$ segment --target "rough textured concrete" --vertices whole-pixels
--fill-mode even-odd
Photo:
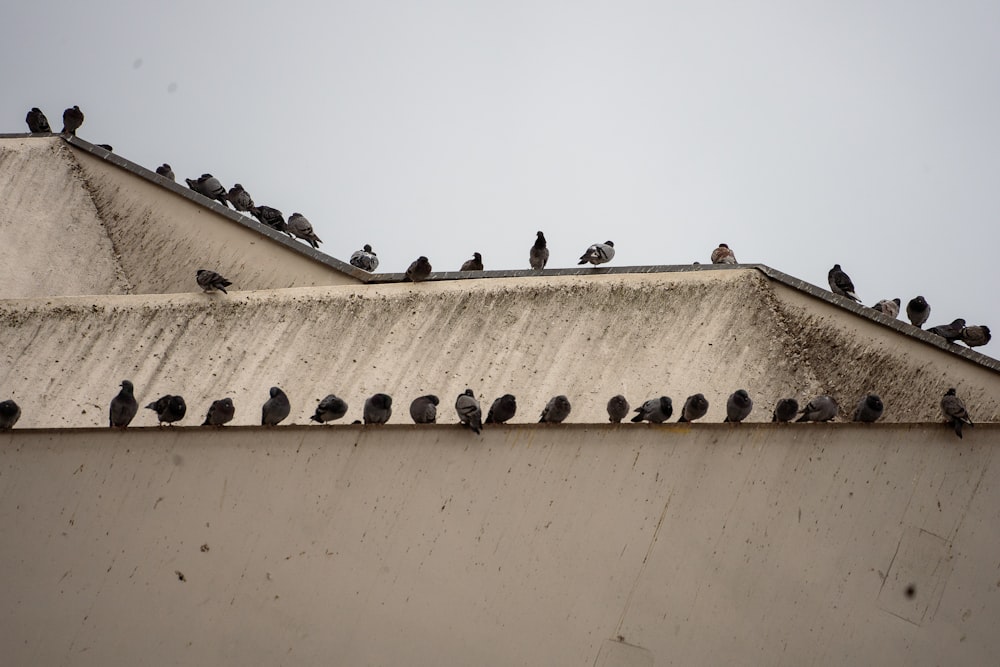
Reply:
[[[766,664],[984,665],[1000,655],[999,488],[996,452],[1000,426],[979,425],[961,442],[942,425],[746,425],[517,426],[488,429],[480,439],[455,426],[313,427],[24,431],[0,434],[0,555],[0,647],[8,664],[336,664],[615,665]]]

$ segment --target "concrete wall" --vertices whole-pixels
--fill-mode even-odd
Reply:
[[[998,425],[979,425],[960,441],[942,424],[815,425],[517,426],[489,429],[480,438],[455,426],[390,426],[382,427],[174,428],[17,431],[0,434],[0,600],[0,648],[8,665],[182,664],[507,665],[877,664],[886,665],[992,665],[1000,651],[1000,622]]]

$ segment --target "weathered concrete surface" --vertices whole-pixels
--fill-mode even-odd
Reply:
[[[1000,618],[998,425],[978,425],[961,441],[939,424],[913,425],[696,425],[513,426],[486,430],[481,438],[452,426],[205,428],[23,431],[0,434],[0,587],[0,648],[8,665],[198,664],[563,665],[657,664],[882,665],[984,665],[1000,655]]]

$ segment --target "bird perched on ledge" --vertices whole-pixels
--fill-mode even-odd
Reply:
[[[545,237],[542,231],[538,231],[536,235],[536,239],[529,253],[529,263],[531,268],[535,270],[540,270],[544,268],[549,258],[549,251]]]
[[[186,404],[184,400],[181,396],[168,394],[147,405],[145,409],[150,409],[156,412],[159,424],[172,423],[183,419],[186,413]]]
[[[455,406],[461,425],[469,428],[478,435],[482,431],[482,416],[480,404],[476,399],[472,389],[467,389],[461,394],[457,396]]]
[[[322,243],[321,239],[316,235],[311,224],[307,218],[299,213],[293,213],[289,218],[287,222],[287,230],[292,236],[303,240],[310,244],[316,250],[321,242]]]
[[[718,247],[711,253],[711,260],[713,264],[736,264],[738,263],[733,252],[726,243],[720,243]]]
[[[0,403],[0,430],[8,430],[12,429],[19,419],[21,415],[21,409],[15,401],[11,400],[5,400]]]
[[[421,255],[418,259],[411,263],[405,273],[405,278],[413,282],[419,282],[427,279],[432,271],[432,267],[427,257]]]
[[[630,410],[630,404],[624,396],[619,394],[612,397],[608,402],[606,408],[609,418],[609,423],[620,423],[628,414]]]
[[[901,304],[901,301],[898,297],[891,300],[882,299],[873,308],[873,309],[886,315],[894,319],[898,317]]]
[[[377,255],[372,249],[371,245],[365,244],[362,250],[355,251],[349,260],[350,264],[368,272],[373,272],[377,269],[379,262]]]
[[[594,266],[608,262],[615,256],[614,243],[610,240],[603,243],[599,243],[589,246],[587,250],[580,258],[578,265],[582,265],[588,262]]]
[[[630,420],[634,423],[645,421],[659,424],[664,422],[672,416],[672,399],[666,396],[652,399],[646,401],[639,407],[635,409],[636,415]]]
[[[51,128],[47,119],[43,112],[38,107],[33,107],[28,113],[25,120],[31,133],[51,133]]]
[[[310,419],[319,423],[324,423],[337,420],[345,416],[348,410],[348,406],[346,402],[332,393],[323,398],[318,404],[314,414]]]
[[[472,259],[464,261],[459,271],[481,271],[485,269],[482,261],[482,257],[479,252],[475,252]]]
[[[963,423],[973,427],[974,425],[968,413],[964,402],[957,396],[955,388],[949,388],[943,397],[940,404],[943,413],[947,421],[952,425],[957,436],[962,439],[962,427]]]
[[[851,279],[841,268],[840,264],[835,264],[832,269],[828,272],[828,281],[832,292],[839,295],[844,296],[860,303],[860,301],[855,292],[855,288]]]
[[[495,423],[500,424],[504,424],[515,416],[517,408],[516,399],[514,395],[510,394],[506,394],[496,399],[495,399],[490,408],[486,419],[484,423],[489,424]]]
[[[233,284],[228,280],[216,272],[211,270],[199,269],[196,273],[196,280],[199,286],[206,292],[210,292],[215,289],[224,293],[228,294],[225,288]]]
[[[928,320],[931,308],[923,296],[918,296],[909,301],[906,308],[906,313],[908,318],[913,325],[919,328]]]
[[[700,392],[687,398],[683,407],[681,416],[677,422],[692,422],[705,416],[709,406],[707,399]]]
[[[571,411],[571,405],[568,399],[565,395],[557,395],[551,399],[544,408],[538,423],[562,423],[569,415]]]
[[[793,398],[782,398],[777,403],[772,415],[772,422],[785,423],[789,422],[797,415],[799,408],[797,400]]]
[[[429,394],[417,398],[412,401],[409,409],[411,417],[416,424],[432,424],[436,423],[436,417],[437,405],[439,405],[439,398],[435,395]]]
[[[138,408],[138,404],[134,396],[134,387],[132,382],[128,380],[123,380],[120,385],[120,391],[112,400],[109,407],[109,426],[112,427],[124,428],[128,426],[137,413]]]
[[[952,343],[960,339],[962,334],[962,330],[967,327],[964,318],[956,318],[952,323],[928,328],[928,332],[945,338],[948,342]]]
[[[986,345],[991,339],[991,333],[989,327],[984,325],[980,326],[968,326],[963,328],[960,335],[960,340],[969,347],[973,347]]]
[[[250,210],[251,215],[255,217],[259,222],[277,231],[288,233],[287,226],[281,211],[272,207],[262,205],[253,207]]]
[[[262,412],[261,425],[266,426],[275,426],[286,418],[290,413],[291,406],[288,397],[279,387],[274,386],[269,389],[269,399],[262,405]]]
[[[226,195],[229,201],[237,211],[244,212],[250,212],[254,207],[254,203],[251,196],[240,183],[236,183],[229,191]]]
[[[205,420],[201,425],[222,426],[229,422],[234,418],[235,412],[235,407],[232,399],[228,398],[213,401],[208,410]]]
[[[65,110],[63,114],[63,119],[64,125],[62,131],[63,134],[69,134],[75,136],[77,129],[84,123],[84,115],[78,106],[74,106]]]
[[[835,399],[827,395],[820,395],[811,400],[801,412],[801,417],[795,421],[800,422],[807,421],[818,422],[824,422],[832,420],[838,413],[839,407]]]
[[[156,173],[161,176],[167,178],[172,181],[175,181],[175,175],[171,167],[168,163],[164,163],[155,169]]]

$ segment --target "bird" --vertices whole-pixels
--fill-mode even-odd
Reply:
[[[832,420],[838,413],[839,407],[835,399],[828,395],[821,395],[812,399],[801,411],[801,416],[795,421],[800,422],[808,421],[819,422],[824,422]]]
[[[272,207],[260,205],[251,208],[250,212],[259,222],[280,232],[287,232],[287,226],[285,220],[281,211]]]
[[[589,246],[586,252],[580,258],[578,265],[582,265],[588,262],[594,266],[608,262],[614,257],[615,251],[613,242],[609,240],[604,243],[597,243]]]
[[[382,393],[377,393],[367,399],[364,405],[364,424],[384,424],[388,422],[392,412],[391,408],[392,400],[389,395]]]
[[[214,289],[222,292],[228,294],[226,288],[233,283],[214,271],[203,269],[199,269],[196,273],[196,280],[198,285],[206,292],[210,292]]]
[[[928,320],[931,308],[923,296],[918,296],[909,301],[906,308],[906,313],[908,318],[913,325],[919,328]]]
[[[51,133],[51,128],[47,119],[43,112],[39,108],[34,107],[27,113],[26,120],[30,133]]]
[[[565,395],[558,395],[549,400],[542,412],[538,423],[561,423],[567,418],[571,411],[571,405],[568,399]]]
[[[303,240],[310,244],[315,250],[322,241],[317,235],[316,235],[311,224],[307,218],[299,213],[294,213],[288,218],[287,225],[287,230],[292,236]]]
[[[544,269],[549,258],[549,251],[545,237],[542,231],[538,231],[535,241],[529,253],[529,264],[532,269],[537,270]]]
[[[786,423],[791,421],[798,413],[799,408],[797,400],[793,398],[782,398],[777,403],[772,415],[772,422]]]
[[[180,420],[186,415],[186,404],[181,396],[167,394],[144,407],[154,411],[157,415],[158,420],[161,425],[165,423],[172,423]]]
[[[459,271],[483,271],[484,267],[482,261],[482,255],[478,252],[473,252],[473,258],[464,262]]]
[[[78,106],[75,105],[71,108],[67,108],[63,113],[63,121],[64,125],[62,131],[63,134],[69,134],[75,136],[77,129],[84,123],[84,115]]]
[[[278,387],[274,386],[269,389],[269,399],[262,405],[262,412],[261,425],[268,426],[275,426],[289,416],[291,408],[290,402],[286,394]]]
[[[504,424],[515,416],[517,408],[516,397],[511,394],[506,394],[494,400],[488,412],[487,417],[484,423],[490,424],[491,423]]]
[[[156,173],[172,181],[175,181],[175,175],[171,167],[168,163],[164,163],[155,169]]]
[[[354,252],[349,260],[351,265],[369,272],[373,272],[377,269],[379,262],[378,258],[372,248],[370,244],[365,244],[362,249]]]
[[[113,152],[113,148],[114,147],[109,144],[96,144],[96,146],[104,149],[109,152]]]
[[[687,398],[683,407],[681,416],[677,422],[692,422],[705,416],[709,407],[709,403],[702,393],[697,393]]]
[[[962,423],[974,426],[963,401],[957,396],[955,388],[949,388],[941,400],[940,405],[947,422],[951,423],[957,436],[962,439]]]
[[[317,406],[315,412],[310,419],[319,423],[324,423],[337,420],[343,418],[346,414],[348,410],[348,404],[342,399],[333,394],[329,394],[322,399]]]
[[[955,342],[961,338],[962,332],[966,325],[965,319],[958,318],[949,324],[932,327],[927,330],[930,333],[943,337],[949,342]]]
[[[711,260],[713,264],[736,264],[738,263],[733,252],[726,243],[720,243],[718,247],[711,252]]]
[[[21,410],[17,403],[13,400],[5,400],[0,403],[0,430],[8,430],[12,429],[19,419],[21,415]]]
[[[413,282],[419,282],[427,279],[432,271],[432,267],[427,257],[421,256],[409,265],[405,273],[405,278]]]
[[[872,308],[894,319],[898,317],[901,304],[901,301],[898,297],[891,300],[882,299]]]
[[[138,408],[138,404],[134,396],[134,387],[132,382],[128,380],[123,380],[120,385],[121,388],[118,394],[111,400],[109,408],[109,426],[123,428],[127,427],[136,415]]]
[[[647,400],[639,407],[634,410],[637,414],[632,417],[631,421],[635,423],[646,421],[659,424],[664,422],[671,417],[673,412],[672,403],[672,399],[666,396]]]
[[[455,406],[461,425],[468,427],[477,434],[481,433],[482,425],[482,414],[480,405],[476,398],[472,389],[467,389],[461,394],[457,396]]]
[[[222,426],[234,419],[235,407],[231,398],[226,397],[222,399],[213,401],[207,412],[205,420],[201,425]]]
[[[855,288],[853,283],[849,276],[842,270],[840,264],[835,264],[828,274],[828,281],[832,292],[839,295],[852,299],[856,302],[861,302],[855,293]]]
[[[198,186],[197,190],[207,197],[218,201],[224,206],[228,208],[230,204],[227,195],[227,191],[217,178],[208,173],[204,173],[196,182]]]
[[[991,333],[989,327],[984,325],[975,325],[962,328],[959,339],[969,347],[983,346],[990,342],[991,338]]]
[[[428,394],[417,398],[412,401],[409,408],[411,417],[416,424],[432,424],[436,423],[436,415],[439,399],[436,395]]]
[[[236,183],[227,193],[227,197],[235,210],[242,212],[250,212],[254,207],[254,203],[251,196],[240,183]]]
[[[862,422],[873,423],[882,417],[884,409],[884,405],[880,397],[877,394],[869,393],[861,398],[853,415],[853,421],[858,422]]]
[[[743,421],[751,413],[753,406],[753,401],[746,390],[740,389],[729,396],[727,403],[727,415],[723,422],[729,422],[738,423]]]
[[[628,414],[630,410],[630,405],[625,397],[619,394],[612,397],[607,404],[607,410],[610,423],[620,423]]]

